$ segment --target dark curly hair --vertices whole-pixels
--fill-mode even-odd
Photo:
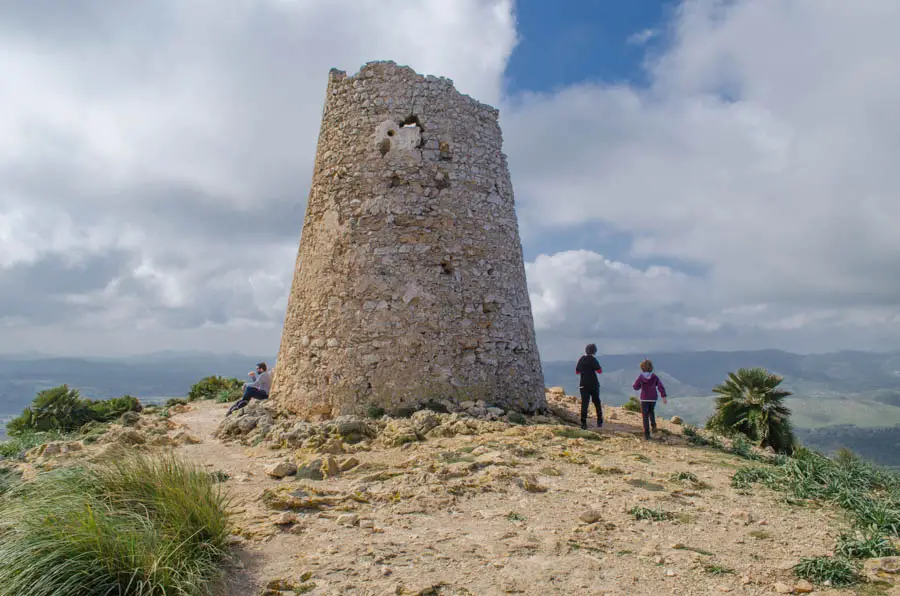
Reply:
[[[589,343],[585,348],[585,353],[589,355],[595,355],[597,352],[597,348],[596,344],[592,343]]]

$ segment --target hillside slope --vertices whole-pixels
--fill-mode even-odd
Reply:
[[[640,440],[639,415],[608,407],[603,430],[582,432],[558,419],[537,417],[527,426],[422,411],[411,419],[307,425],[273,419],[264,406],[253,404],[222,425],[226,405],[204,402],[174,408],[170,420],[146,413],[134,428],[114,428],[99,443],[62,455],[30,456],[25,475],[88,457],[114,457],[124,449],[173,449],[227,479],[223,485],[233,496],[234,556],[223,592],[231,595],[268,594],[707,594],[714,593],[769,594],[775,589],[812,590],[790,571],[802,558],[830,554],[846,524],[842,513],[828,506],[790,506],[780,494],[758,486],[749,491],[732,487],[732,475],[748,462],[715,449],[692,446],[681,436],[681,427],[661,420],[659,440]],[[572,398],[554,401],[555,411],[566,420],[575,416]],[[831,589],[828,594],[853,594],[854,590]]]

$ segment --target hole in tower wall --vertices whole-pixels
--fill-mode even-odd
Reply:
[[[406,118],[406,119],[399,123],[401,127],[412,127],[417,126],[423,133],[425,130],[424,126],[421,123],[417,115],[412,114]]]

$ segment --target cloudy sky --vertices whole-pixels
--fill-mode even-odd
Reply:
[[[515,189],[529,285],[542,358],[571,359],[589,339],[608,352],[775,347],[803,352],[849,349],[900,350],[900,35],[900,1],[708,0],[615,2],[519,0],[157,0],[144,2],[0,0],[0,351],[109,356],[174,348],[275,355],[303,218],[328,70],[333,66],[352,73],[369,60],[391,59],[425,73],[450,77],[459,90],[498,107]]]

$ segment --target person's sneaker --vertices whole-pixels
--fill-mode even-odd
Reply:
[[[645,433],[644,435],[644,439],[649,441],[651,438],[651,437],[650,433]]]
[[[603,424],[604,421],[601,419],[597,421],[597,426],[598,428],[602,428]]]
[[[651,426],[652,432],[657,432],[657,426],[658,425],[654,424]]]
[[[582,422],[581,425],[581,429],[583,430],[587,430],[587,424],[584,422]]]

